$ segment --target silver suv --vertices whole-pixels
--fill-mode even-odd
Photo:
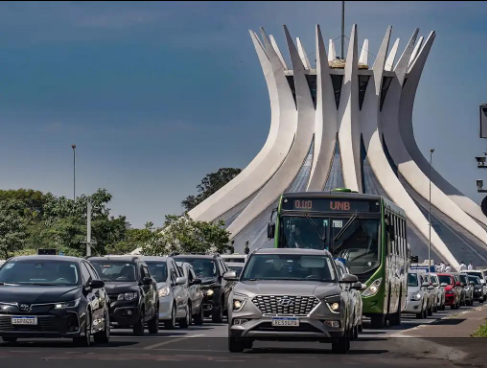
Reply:
[[[259,249],[250,255],[239,281],[230,295],[228,307],[229,315],[229,326],[228,343],[230,352],[240,352],[247,348],[252,348],[253,340],[284,340],[299,341],[306,340],[332,343],[333,353],[346,353],[350,348],[350,341],[354,324],[352,298],[349,287],[361,287],[356,276],[346,274],[339,280],[336,265],[330,253],[325,250],[297,249]],[[229,281],[237,281],[235,272],[227,272],[224,277]]]

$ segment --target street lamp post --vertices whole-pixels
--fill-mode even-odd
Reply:
[[[71,146],[73,150],[73,200],[76,201],[76,145],[74,144]]]
[[[432,241],[431,243],[432,229],[431,217],[432,207],[432,171],[433,157],[434,149],[430,149],[430,158],[429,179],[429,237],[428,258],[428,264],[429,262],[428,272],[432,271],[431,270],[431,247]]]

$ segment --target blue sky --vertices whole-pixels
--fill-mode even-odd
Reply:
[[[0,187],[6,189],[23,187],[72,196],[72,142],[78,145],[78,193],[90,193],[103,186],[115,196],[110,206],[116,214],[124,214],[134,226],[142,226],[148,220],[161,226],[165,214],[181,212],[180,201],[190,194],[204,175],[221,167],[245,167],[260,149],[266,138],[270,120],[269,102],[262,72],[247,31],[263,26],[278,39],[282,51],[286,50],[282,25],[287,24],[293,36],[299,36],[312,59],[314,51],[314,24],[320,24],[325,39],[338,37],[340,32],[340,2],[160,2],[154,3],[134,2],[30,3],[0,2]],[[433,29],[438,33],[420,85],[415,106],[414,127],[418,145],[425,154],[432,147],[436,148],[435,165],[442,175],[465,193],[479,201],[474,181],[486,174],[476,169],[473,157],[484,152],[487,146],[478,136],[478,105],[487,101],[487,2],[347,2],[347,34],[353,22],[358,23],[359,39],[369,38],[371,53],[376,53],[388,25],[393,25],[393,37],[401,37],[401,49],[416,26],[425,37]]]

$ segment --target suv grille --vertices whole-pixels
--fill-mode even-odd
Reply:
[[[255,296],[252,301],[260,310],[263,314],[284,315],[307,315],[320,303],[319,299],[314,296],[295,296],[263,295]]]

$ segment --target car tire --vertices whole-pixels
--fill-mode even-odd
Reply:
[[[353,339],[354,341],[358,339],[359,335],[359,329],[358,325],[354,327],[353,330]]]
[[[386,316],[384,315],[374,315],[372,316],[371,317],[371,327],[375,329],[381,329],[385,327],[386,323]]]
[[[183,329],[185,329],[189,327],[191,323],[191,314],[192,312],[191,305],[188,304],[186,307],[186,314],[184,318],[180,320],[179,321],[179,327]]]
[[[16,337],[8,337],[6,336],[2,337],[2,339],[4,342],[10,343],[14,343],[17,342],[18,338]]]
[[[200,306],[200,310],[198,314],[194,316],[194,324],[197,325],[203,325],[204,321],[204,311],[202,303]]]
[[[144,308],[142,305],[141,313],[140,311],[139,317],[136,323],[134,324],[133,329],[133,335],[136,336],[142,336],[144,335],[145,325],[145,321]]]
[[[430,306],[427,310],[427,316],[432,316],[433,314],[433,308]]]
[[[105,319],[105,326],[104,330],[93,335],[95,344],[105,344],[109,343],[110,337],[110,323],[109,314],[110,313],[106,312]]]
[[[89,312],[90,311],[86,311],[86,315],[85,328],[84,336],[74,337],[73,340],[74,345],[78,347],[89,347],[91,344],[91,316]]]
[[[243,341],[237,339],[237,338],[229,336],[228,339],[228,350],[232,353],[239,353],[244,351],[245,347],[245,345]]]
[[[220,307],[212,309],[212,322],[215,323],[222,323],[223,321],[223,303]]]
[[[174,305],[172,310],[171,319],[167,321],[164,321],[164,325],[165,329],[174,329],[176,325],[177,320],[176,319],[176,314],[177,314],[176,310],[176,306]]]
[[[399,301],[398,308],[397,312],[393,314],[389,317],[390,325],[393,326],[397,326],[401,324],[401,305],[402,307],[401,298]]]
[[[344,337],[338,339],[332,342],[332,350],[333,354],[346,354],[350,349],[350,331],[347,331],[347,332]]]
[[[362,321],[358,327],[359,334],[360,333],[364,332],[363,331],[363,324]]]
[[[159,307],[157,304],[157,306],[154,317],[148,323],[148,329],[150,334],[158,334],[159,330],[159,317],[158,313]]]
[[[252,349],[253,347],[253,340],[251,339],[245,339],[243,342],[244,348],[247,349]]]

